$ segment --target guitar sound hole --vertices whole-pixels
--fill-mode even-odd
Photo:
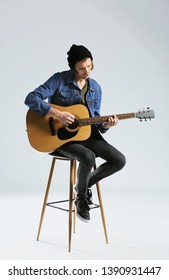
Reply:
[[[73,132],[69,131],[64,128],[60,128],[57,133],[58,138],[61,140],[65,140],[73,138],[78,132],[79,131],[75,131]]]

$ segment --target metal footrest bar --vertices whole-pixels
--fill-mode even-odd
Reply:
[[[69,202],[69,199],[65,199],[67,200],[64,200],[52,202],[47,203],[46,206],[53,207],[54,208],[68,212],[69,212],[69,209],[57,206],[54,205],[56,204]],[[74,208],[73,210],[72,208],[72,212],[75,212]],[[74,200],[75,199],[71,200],[74,201]]]
[[[51,202],[47,203],[46,206],[52,207],[54,208],[68,212],[69,212],[69,209],[57,206],[54,204],[65,203],[70,201],[67,199],[65,200],[63,200]],[[93,209],[99,208],[100,206],[99,204],[93,203],[91,207],[90,206],[91,211]],[[72,212],[75,212],[74,208],[73,210],[72,208]],[[72,201],[73,202],[75,199],[72,200]]]

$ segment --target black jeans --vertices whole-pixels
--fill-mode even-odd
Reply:
[[[104,178],[109,176],[122,169],[126,162],[125,156],[119,151],[114,147],[104,140],[100,134],[100,136],[96,135],[96,137],[91,136],[88,140],[76,142],[71,142],[67,143],[56,150],[57,151],[65,156],[75,159],[79,162],[77,173],[77,182],[76,186],[77,190],[77,195],[80,197],[86,197],[87,192],[87,188],[89,188],[96,183]],[[99,166],[98,166],[96,170],[92,172],[92,168],[94,165],[96,157],[102,158],[105,162]],[[51,155],[55,155],[54,151]]]

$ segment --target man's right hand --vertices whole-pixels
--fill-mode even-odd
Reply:
[[[70,113],[66,111],[61,111],[54,108],[51,108],[48,113],[48,114],[54,118],[58,119],[61,122],[65,125],[67,126],[73,123],[75,119],[75,116]]]

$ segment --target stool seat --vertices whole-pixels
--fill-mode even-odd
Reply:
[[[46,190],[43,203],[40,219],[37,236],[37,240],[39,240],[39,238],[43,221],[45,212],[46,206],[48,206],[61,210],[68,212],[68,249],[69,253],[71,251],[72,231],[72,220],[73,222],[73,230],[75,234],[75,222],[76,220],[75,211],[74,207],[73,202],[75,199],[75,193],[73,188],[76,182],[76,167],[77,163],[76,160],[65,156],[58,152],[50,153],[51,157],[52,155],[52,161],[48,179],[47,184]],[[48,202],[48,197],[50,189],[52,178],[56,160],[70,161],[69,185],[69,197],[70,198],[61,200],[50,202]],[[103,207],[102,199],[100,190],[100,186],[99,181],[96,185],[99,204],[95,204],[93,205],[95,206],[90,209],[100,208],[103,226],[106,242],[108,244],[108,240],[106,226]],[[59,204],[65,203],[63,202],[68,202],[68,208],[60,207]],[[96,163],[95,163],[93,168],[96,169]]]

